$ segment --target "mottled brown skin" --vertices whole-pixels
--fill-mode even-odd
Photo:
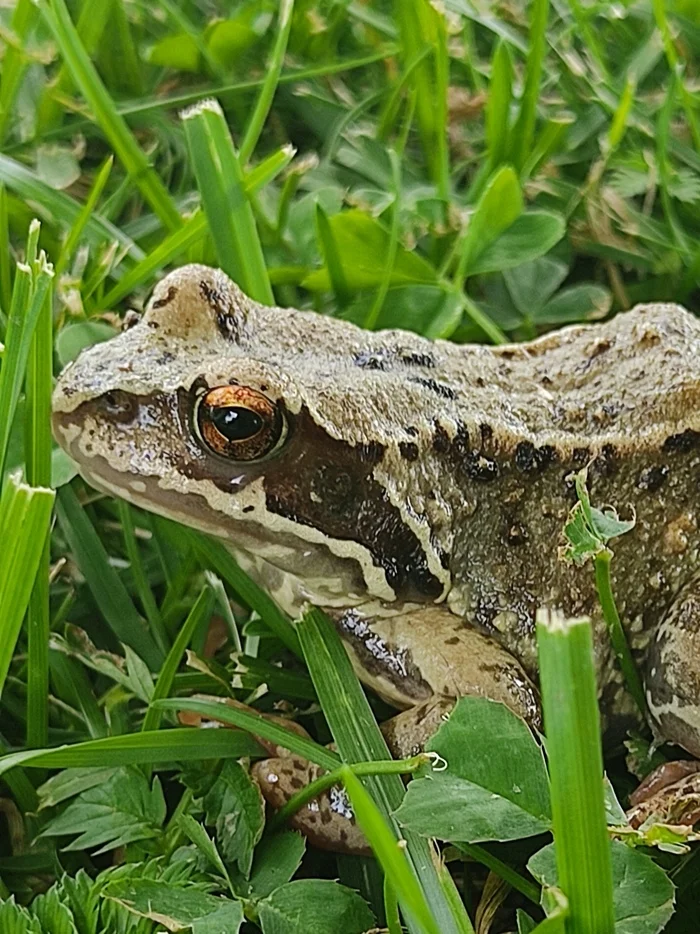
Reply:
[[[54,433],[92,485],[224,538],[247,569],[293,614],[306,600],[327,609],[337,622],[360,676],[399,709],[475,691],[500,698],[534,722],[537,708],[534,620],[538,606],[593,618],[602,710],[607,725],[618,729],[634,711],[613,658],[599,611],[591,569],[563,564],[558,555],[561,531],[575,498],[571,474],[588,464],[592,501],[636,513],[635,530],[614,542],[613,583],[622,619],[641,670],[658,734],[700,756],[700,608],[697,595],[700,447],[700,323],[675,304],[640,306],[602,325],[568,328],[526,344],[495,348],[432,342],[405,331],[366,332],[348,323],[292,309],[269,309],[251,301],[219,271],[189,265],[160,282],[143,319],[113,341],[86,350],[60,379],[54,398]],[[196,401],[202,393],[231,383],[269,398],[287,425],[283,442],[268,457],[242,462],[212,453],[194,428]]]

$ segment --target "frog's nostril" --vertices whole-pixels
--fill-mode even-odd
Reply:
[[[102,410],[112,418],[124,421],[132,419],[135,414],[136,404],[134,397],[128,393],[120,390],[110,390],[102,395],[98,401]]]

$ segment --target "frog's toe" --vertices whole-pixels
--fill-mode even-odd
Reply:
[[[700,763],[696,761],[679,760],[665,763],[653,771],[640,785],[630,797],[631,808],[627,813],[628,820],[633,827],[638,828],[644,824],[654,824],[658,823],[693,826],[700,821]]]
[[[297,810],[289,820],[290,826],[302,832],[315,847],[336,852],[357,855],[371,855],[371,849],[363,833],[356,823],[353,811],[344,788],[340,786],[333,786],[326,792],[313,799]],[[280,809],[299,791],[322,774],[322,769],[297,756],[288,756],[281,758],[270,758],[256,762],[250,771],[257,782],[266,801],[275,811]]]

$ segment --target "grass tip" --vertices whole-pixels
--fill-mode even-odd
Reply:
[[[205,112],[212,112],[223,117],[223,111],[218,101],[214,98],[206,98],[184,109],[180,113],[180,119],[184,121],[196,117]]]
[[[536,624],[543,627],[548,631],[553,633],[555,632],[568,633],[570,630],[579,625],[589,625],[590,619],[585,616],[571,618],[566,616],[561,610],[555,608],[541,607],[537,610],[536,617]]]

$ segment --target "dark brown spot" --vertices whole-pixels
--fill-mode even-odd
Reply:
[[[401,357],[403,363],[409,366],[419,366],[427,368],[434,368],[436,364],[433,356],[429,353],[412,352],[406,354]]]
[[[591,453],[588,447],[577,447],[572,452],[571,462],[574,467],[582,468],[587,465],[591,458]]]
[[[669,468],[664,465],[657,465],[642,470],[639,476],[637,485],[640,490],[651,492],[656,492],[664,485],[669,473]]]
[[[401,442],[399,445],[399,449],[402,457],[411,462],[418,460],[419,452],[418,447],[415,443],[409,442]]]
[[[204,375],[198,375],[192,383],[190,391],[195,395],[208,391],[209,387],[208,383]]]
[[[480,429],[482,444],[487,444],[493,437],[493,427],[486,423],[480,423]]]
[[[200,292],[215,313],[217,326],[221,336],[230,341],[238,341],[240,337],[240,319],[236,313],[229,296],[202,280],[200,284]]]
[[[290,779],[290,785],[295,789],[300,789],[304,786],[304,782],[296,776],[292,776]]]
[[[414,377],[410,377],[408,381],[414,383],[418,384],[430,390],[442,398],[452,400],[456,398],[456,393],[452,388],[436,381],[430,378]]]
[[[353,358],[354,364],[359,367],[371,370],[379,370],[383,371],[386,369],[390,354],[387,350],[371,351],[364,350],[356,353]]]
[[[141,315],[133,309],[128,309],[122,321],[121,330],[124,332],[129,330],[141,321]]]
[[[322,824],[327,824],[331,822],[333,817],[331,811],[326,807],[322,807],[320,811],[320,816]]]
[[[433,438],[433,447],[436,452],[443,454],[449,451],[451,442],[447,432],[441,425],[437,424],[435,426]]]
[[[454,636],[445,640],[445,644],[448,645],[454,645],[458,644],[460,640],[458,636]]]
[[[521,525],[517,523],[512,523],[508,528],[506,534],[506,541],[509,546],[520,546],[526,543],[527,539],[527,534],[525,528]]]
[[[532,473],[540,471],[553,462],[556,458],[556,450],[550,445],[545,445],[537,447],[529,441],[522,441],[517,445],[514,459],[516,467],[521,471],[527,473]]]
[[[177,288],[173,286],[170,286],[164,298],[153,300],[151,308],[158,309],[166,306],[174,299],[178,292]]]
[[[597,471],[604,476],[612,476],[617,470],[617,459],[618,453],[616,447],[612,444],[605,444],[594,461],[594,465]]]
[[[700,438],[700,433],[688,428],[684,432],[667,437],[663,445],[665,451],[676,453],[686,453],[696,447]]]
[[[249,513],[253,511],[255,506],[251,505],[246,505],[248,506],[243,507],[242,512],[245,513]]]

